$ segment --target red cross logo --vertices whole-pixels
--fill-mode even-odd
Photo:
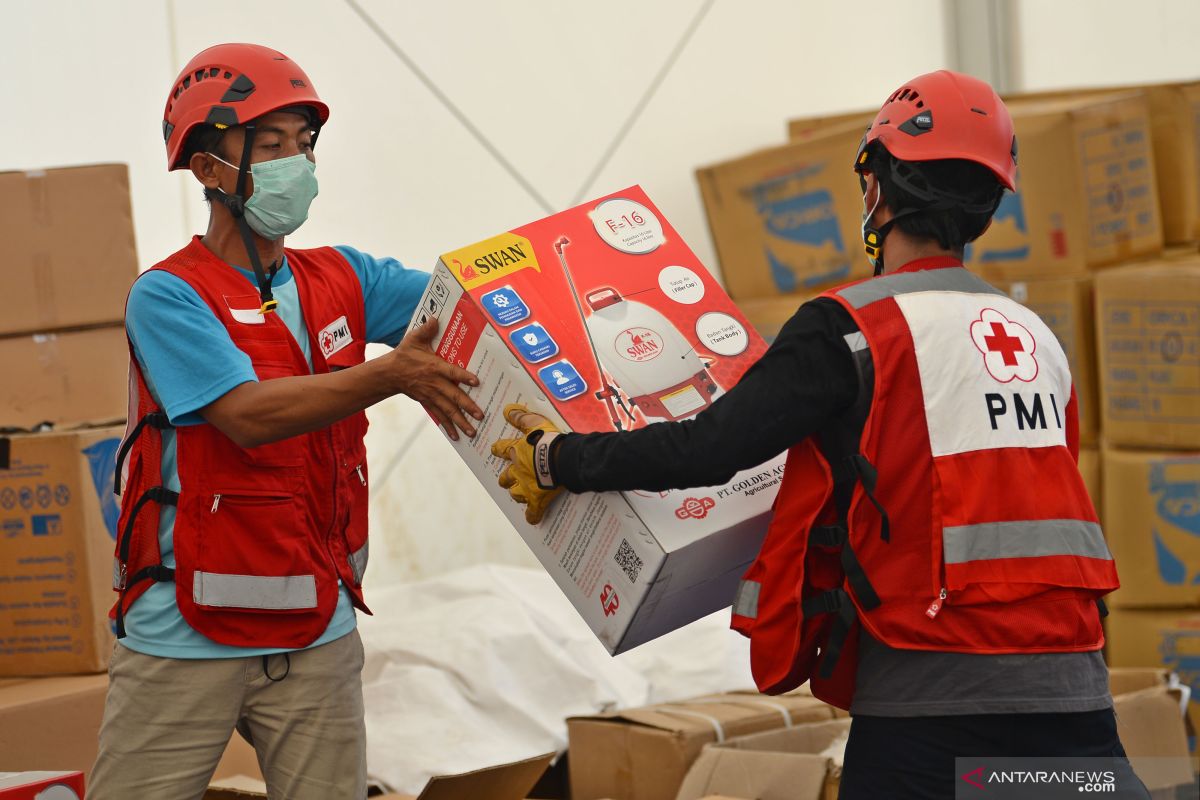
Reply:
[[[321,345],[323,353],[330,354],[333,348],[334,342],[334,338],[331,332],[326,331],[321,334]]]
[[[1038,376],[1039,368],[1035,354],[1036,342],[1031,332],[1023,325],[1008,319],[1003,313],[991,308],[984,308],[979,318],[970,325],[970,335],[975,346],[984,355],[984,365],[990,375],[998,382],[1009,383],[1015,379],[1024,382],[1031,382]]]

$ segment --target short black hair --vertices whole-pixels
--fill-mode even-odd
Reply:
[[[978,238],[986,229],[1003,195],[1003,186],[991,170],[973,161],[950,159],[921,162],[904,162],[896,159],[878,141],[870,152],[865,168],[878,179],[883,201],[894,214],[908,210],[917,212],[898,219],[895,226],[911,237],[936,240],[945,251],[961,252],[966,244]],[[912,190],[926,193],[924,198]]]

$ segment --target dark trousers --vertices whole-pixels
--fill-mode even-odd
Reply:
[[[1088,712],[1044,714],[1002,714],[914,717],[887,717],[855,716],[852,721],[838,800],[877,800],[881,798],[954,800],[956,783],[955,757],[1056,757],[1061,756],[1126,757],[1119,739],[1113,709]]]

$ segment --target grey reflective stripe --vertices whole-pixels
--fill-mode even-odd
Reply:
[[[125,571],[119,558],[114,557],[113,562],[112,587],[115,590],[120,590],[125,588]]]
[[[369,557],[369,541],[364,543],[362,547],[348,556],[348,560],[356,583],[361,585]]]
[[[852,353],[855,353],[869,348],[869,346],[865,337],[861,331],[857,331],[853,333],[847,334],[843,337]]]
[[[1050,556],[1072,556],[1111,560],[1111,556],[1099,524],[1067,519],[987,523],[943,528],[943,546],[945,563],[952,564],[996,559]]]
[[[733,604],[733,614],[750,618],[757,618],[758,601],[761,588],[761,583],[744,579],[739,585]]]
[[[314,575],[272,576],[255,576],[204,572],[196,571],[193,577],[193,599],[196,604],[214,607],[245,608],[278,610],[315,608],[317,604]]]
[[[931,291],[949,291],[969,293],[981,293],[1007,296],[964,268],[943,268],[887,275],[849,286],[835,293],[856,309],[860,309],[874,302],[903,294]]]

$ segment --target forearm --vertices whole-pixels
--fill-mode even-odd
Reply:
[[[271,379],[242,384],[199,411],[205,418],[242,447],[253,447],[321,429],[395,394],[397,390],[380,360],[376,359],[351,368],[328,373]]]

